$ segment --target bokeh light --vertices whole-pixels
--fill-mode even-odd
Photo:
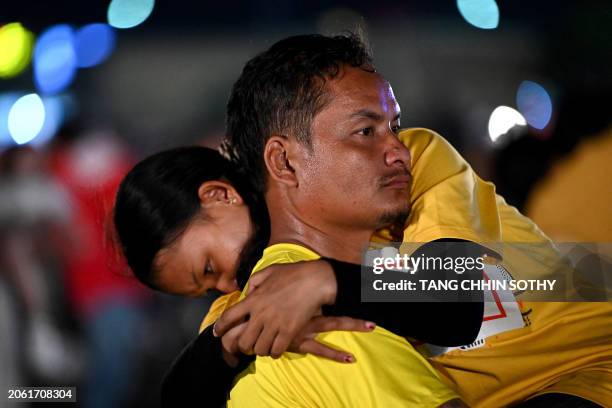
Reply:
[[[12,23],[4,25],[0,29],[0,77],[5,78],[13,77],[23,71],[27,66],[31,58],[34,37],[32,33],[24,28],[20,23]]]
[[[74,42],[78,68],[92,67],[101,63],[111,54],[114,49],[116,41],[116,35],[114,30],[109,25],[101,23],[95,23],[84,26],[77,31],[75,35],[75,40]]]
[[[508,106],[498,106],[492,113],[489,119],[488,128],[489,136],[492,141],[495,142],[503,135],[507,133],[511,129],[516,126],[526,126],[527,122],[520,112]]]
[[[14,104],[23,94],[15,92],[8,92],[0,94],[0,148],[3,148],[15,144],[15,143],[10,134],[8,127],[8,116],[10,111]]]
[[[45,116],[41,130],[29,144],[38,147],[43,146],[55,136],[61,126],[66,120],[74,106],[75,102],[73,97],[69,94],[64,94],[53,96],[41,98],[43,103]],[[8,92],[6,93],[0,93],[0,148],[5,148],[17,144],[9,131],[8,122],[9,113],[15,104],[25,93],[15,92]]]
[[[470,24],[478,28],[485,29],[494,29],[498,27],[500,17],[499,8],[495,0],[457,0],[457,6],[462,17]]]
[[[39,135],[45,121],[45,107],[40,97],[36,94],[28,94],[18,99],[11,108],[8,115],[8,129],[11,136],[16,143],[21,145],[29,142]]]
[[[115,28],[124,29],[135,27],[145,21],[150,16],[155,4],[154,0],[112,0],[109,6],[107,15],[109,24]]]
[[[42,94],[55,94],[60,92],[70,85],[75,75],[77,66],[76,65],[77,60],[74,45],[74,33],[71,27],[67,25],[56,25],[48,29],[41,35],[36,44],[34,52],[34,77],[37,88]]]
[[[552,103],[551,98],[547,91],[538,83],[531,81],[523,81],[520,85],[517,92],[516,99],[518,109],[525,118],[528,124],[534,128],[539,129],[544,129],[548,124],[552,115]]]
[[[43,97],[42,100],[44,106],[45,118],[41,129],[37,136],[30,142],[30,144],[38,147],[44,145],[56,135],[65,118],[66,112],[65,102],[66,96],[57,96]]]

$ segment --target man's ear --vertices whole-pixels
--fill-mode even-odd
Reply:
[[[273,135],[268,140],[264,149],[264,159],[267,170],[271,179],[288,186],[295,187],[298,185],[298,181],[295,170],[295,163],[293,163],[295,156],[292,154],[295,146],[292,144],[297,142],[292,140],[285,136],[277,135]]]
[[[198,196],[202,207],[207,208],[218,205],[243,205],[243,198],[238,193],[232,185],[227,182],[220,180],[210,180],[212,181],[207,181],[201,184],[198,190]]]

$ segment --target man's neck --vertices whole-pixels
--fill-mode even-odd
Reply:
[[[361,263],[363,254],[367,248],[372,231],[368,231],[332,226],[323,226],[308,222],[290,213],[283,211],[275,211],[271,210],[270,216],[271,225],[270,245],[281,243],[296,243],[310,248],[321,256],[358,264]]]

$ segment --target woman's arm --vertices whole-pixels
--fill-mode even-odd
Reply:
[[[372,321],[400,335],[443,346],[456,346],[468,344],[474,341],[480,329],[483,315],[483,292],[457,290],[443,301],[427,299],[427,303],[415,303],[422,299],[414,297],[393,303],[374,303],[361,301],[361,285],[370,285],[376,275],[362,272],[362,266],[328,259],[283,265],[273,265],[254,275],[249,281],[249,296],[243,301],[227,310],[216,323],[216,330],[220,335],[249,318],[243,337],[248,347],[257,344],[266,351],[274,345],[276,352],[284,352],[294,337],[304,326],[308,320],[323,307],[323,314],[337,316],[347,315]],[[412,256],[461,257],[478,257],[483,255],[485,248],[470,242],[459,241],[453,244],[433,242],[424,245]],[[479,280],[483,277],[481,269],[460,274],[452,270],[436,270],[430,268],[421,275],[413,275],[421,279],[453,280],[470,279]],[[262,340],[259,336],[264,326],[268,332],[277,333],[275,337]],[[399,276],[407,279],[409,274],[386,270],[387,277]],[[260,341],[267,343],[263,348]]]
[[[482,280],[482,270],[466,270],[460,273],[450,270],[429,269],[425,271],[421,270],[413,275],[394,271],[385,271],[381,274],[374,275],[371,268],[330,259],[325,259],[332,267],[337,281],[337,289],[334,304],[322,307],[325,315],[350,315],[354,317],[374,321],[381,326],[399,335],[416,339],[420,341],[446,347],[466,345],[474,341],[478,334],[482,323],[484,306],[482,291],[456,291],[452,294],[458,297],[456,302],[444,301],[413,302],[408,301],[398,302],[361,302],[362,287],[371,286],[374,279],[395,275],[404,280],[413,280],[418,288],[420,279],[439,280]],[[462,257],[478,258],[489,250],[474,243],[457,240],[445,240],[427,243],[412,254],[412,258],[423,257],[435,257],[443,259]]]
[[[196,405],[201,406],[220,407],[225,403],[234,379],[254,358],[253,349],[247,354],[241,352],[239,343],[247,323],[241,323],[220,337],[214,335],[214,326],[208,327],[180,353],[171,366],[162,383],[162,406],[167,407]],[[364,321],[347,317],[328,317],[319,315],[311,318],[298,334],[293,338],[288,350],[295,353],[305,354],[310,353],[342,363],[351,363],[355,361],[350,353],[330,348],[316,341],[315,336],[319,333],[339,330],[369,332],[375,327]],[[254,352],[260,355],[268,355],[272,352],[259,350],[256,345]]]
[[[276,313],[290,318],[300,314],[293,309],[301,307],[308,308],[307,301],[323,305],[323,299],[329,300],[332,293],[333,304],[323,306],[324,314],[334,316],[347,316],[372,321],[399,335],[442,346],[456,346],[468,344],[474,341],[482,324],[483,308],[482,296],[476,293],[476,299],[462,302],[397,302],[393,303],[375,302],[361,302],[362,266],[330,259],[287,265],[274,265],[267,274],[263,271],[254,276],[260,281],[250,289],[257,292],[258,296],[248,296],[247,300],[229,310],[224,314],[231,317],[219,325],[219,332],[222,336],[244,321],[245,314],[257,310],[257,302],[265,302],[269,305],[276,305]],[[235,376],[245,368],[253,357],[240,354],[239,364],[232,368],[224,358],[221,337],[214,337],[211,325],[185,348],[172,365],[162,384],[162,406],[189,406],[189,401],[199,401],[198,405],[221,406],[225,401]],[[481,256],[483,248],[475,244],[466,243],[468,249],[461,252],[470,256]],[[441,255],[434,245],[424,245],[418,254]],[[456,275],[464,278],[481,279],[480,271],[475,274]],[[206,391],[206,402],[202,397],[202,391]],[[431,273],[439,278],[444,275]],[[283,305],[282,311],[277,305]]]
[[[232,367],[224,358],[221,338],[214,337],[211,326],[203,331],[200,335],[186,346],[175,360],[162,381],[161,393],[162,407],[187,407],[195,405],[199,407],[221,407],[225,405],[228,393],[235,377],[253,360],[254,356],[241,355],[238,359],[238,364]]]

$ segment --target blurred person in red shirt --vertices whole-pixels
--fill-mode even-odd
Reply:
[[[52,167],[54,175],[70,194],[73,203],[72,236],[70,244],[65,247],[67,293],[82,322],[86,336],[88,359],[88,372],[83,400],[85,407],[119,407],[128,398],[138,364],[139,348],[137,338],[145,318],[143,312],[150,295],[126,272],[127,268],[114,251],[108,227],[116,190],[122,178],[133,164],[127,149],[109,133],[94,133],[73,140],[60,139],[52,153]]]

